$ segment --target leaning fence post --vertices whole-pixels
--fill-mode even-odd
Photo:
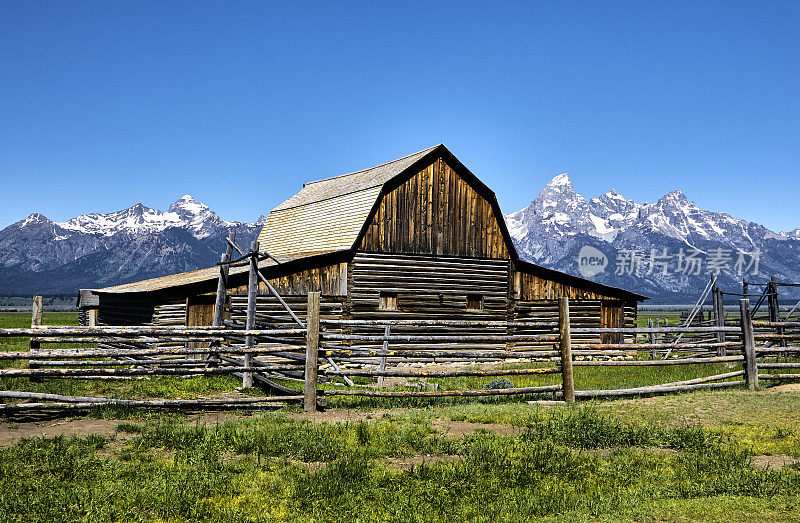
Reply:
[[[317,384],[319,339],[320,329],[320,320],[319,316],[320,308],[320,292],[308,292],[306,328],[307,329],[306,338],[306,344],[304,396],[304,411],[312,413],[317,411]]]
[[[245,330],[255,330],[255,317],[257,302],[258,280],[258,263],[257,256],[259,248],[259,241],[253,241],[251,245],[249,274],[248,285],[248,298],[246,322]],[[242,387],[247,388],[253,386],[253,373],[249,371],[244,371],[242,379]],[[244,354],[244,366],[249,368],[253,366],[253,356],[251,352]],[[255,337],[251,335],[245,336],[245,344],[247,348],[251,348],[255,346]]]
[[[566,297],[561,297],[559,303],[559,319],[560,339],[561,361],[563,386],[562,391],[566,402],[574,404],[575,396],[571,349],[570,330],[569,307],[569,299]]]
[[[750,391],[755,390],[758,386],[758,375],[755,350],[755,344],[749,299],[740,299],[739,304],[740,304],[741,322],[743,350],[745,360],[744,364],[745,380]]]

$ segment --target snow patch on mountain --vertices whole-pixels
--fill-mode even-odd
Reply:
[[[179,227],[189,229],[198,240],[212,235],[217,228],[234,226],[234,223],[223,220],[206,205],[187,194],[183,196],[170,206],[166,212],[147,207],[140,203],[126,209],[108,214],[92,213],[79,216],[58,225],[68,230],[84,233],[109,237],[121,233],[137,235],[160,232],[172,227]]]

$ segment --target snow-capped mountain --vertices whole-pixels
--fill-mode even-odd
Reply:
[[[77,289],[112,285],[210,266],[217,262],[228,232],[235,231],[238,241],[247,246],[257,236],[264,222],[263,216],[253,223],[234,222],[223,220],[207,206],[186,194],[172,204],[166,212],[146,207],[140,203],[123,210],[106,214],[92,213],[75,217],[63,223],[57,223],[36,212],[0,232],[0,293],[74,293]]]
[[[688,298],[702,291],[711,273],[718,274],[721,284],[739,290],[742,278],[759,281],[774,275],[788,281],[800,281],[800,229],[790,232],[776,233],[758,224],[733,217],[723,212],[714,212],[701,209],[680,190],[671,191],[654,203],[640,204],[626,198],[614,190],[588,200],[576,192],[567,174],[561,174],[551,180],[529,206],[506,216],[509,230],[521,256],[537,263],[581,276],[581,248],[588,246],[606,254],[608,269],[590,277],[595,280],[662,298]]]
[[[78,232],[107,236],[123,233],[138,235],[159,232],[171,227],[181,227],[189,229],[196,238],[203,238],[209,236],[219,227],[233,227],[236,223],[223,220],[207,206],[187,194],[183,196],[170,206],[167,212],[149,208],[140,203],[123,210],[107,214],[92,213],[76,217],[66,222],[56,224],[65,229]]]

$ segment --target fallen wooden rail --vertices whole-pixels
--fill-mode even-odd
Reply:
[[[235,366],[176,368],[150,368],[128,369],[107,368],[77,369],[0,369],[0,377],[70,377],[91,375],[96,376],[149,376],[164,375],[168,376],[193,375],[217,375],[244,372],[274,371],[287,370],[302,370],[302,366],[290,365],[273,365],[271,366]]]
[[[379,397],[468,397],[525,394],[534,394],[554,392],[561,390],[561,385],[551,385],[553,386],[524,387],[505,389],[458,390],[438,391],[385,391],[363,390],[325,390],[325,395],[332,396],[356,396]]]
[[[702,389],[711,389],[730,388],[743,386],[747,383],[742,380],[738,381],[715,383],[703,383],[687,385],[667,386],[650,386],[626,389],[608,390],[591,390],[575,391],[576,398],[589,398],[612,397],[635,396],[663,393],[681,392]]]
[[[134,336],[138,335],[145,336],[168,336],[172,335],[202,337],[210,337],[233,334],[240,336],[296,335],[305,335],[306,329],[267,329],[237,330],[215,327],[170,327],[148,326],[116,327],[66,327],[43,326],[34,328],[0,328],[0,337],[23,337],[62,336]]]
[[[561,373],[560,367],[551,367],[549,368],[509,369],[483,369],[461,370],[446,371],[436,370],[424,370],[414,371],[392,370],[350,369],[337,371],[333,370],[321,369],[318,373],[328,375],[370,376],[399,377],[451,377],[486,376],[529,375],[548,374]]]
[[[726,356],[700,358],[691,358],[664,360],[610,360],[606,361],[600,360],[595,360],[573,361],[572,366],[656,366],[675,365],[698,364],[744,361],[744,356],[740,355]]]
[[[449,342],[453,343],[468,342],[501,342],[548,341],[555,342],[559,340],[559,336],[551,334],[525,334],[497,335],[449,335],[445,334],[437,335],[416,335],[392,334],[388,336],[380,335],[370,335],[348,334],[328,333],[321,333],[321,338],[329,340],[343,340],[352,341],[375,342],[391,341],[398,342],[415,342],[436,343]]]

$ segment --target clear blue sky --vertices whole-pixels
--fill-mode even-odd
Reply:
[[[800,2],[418,2],[60,2],[4,1],[0,5],[0,228],[38,211],[57,221],[91,211],[110,212],[139,202],[161,209],[188,192],[229,219],[252,220],[295,192],[303,182],[363,168],[442,142],[493,189],[506,213],[525,206],[552,176],[569,171],[578,192],[590,197],[614,188],[636,201],[651,201],[678,187],[702,207],[724,211],[783,231],[800,226]]]

